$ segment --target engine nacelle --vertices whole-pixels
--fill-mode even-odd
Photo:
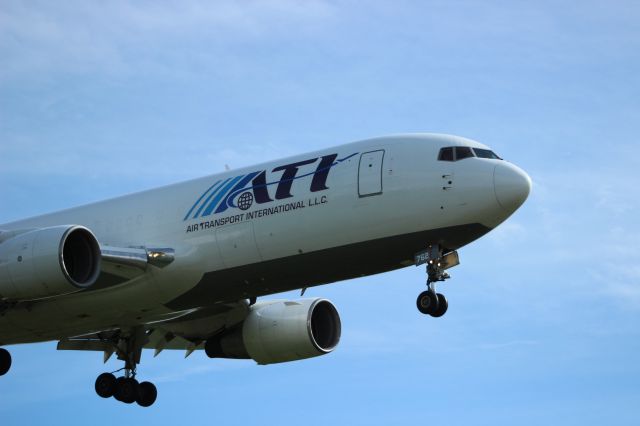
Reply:
[[[91,286],[95,283],[100,272],[101,255],[99,245],[95,237],[88,229],[81,226],[64,225],[38,229],[18,234],[0,244],[0,298],[12,300],[33,300],[76,292]]]
[[[270,364],[304,359],[329,353],[338,345],[341,333],[341,322],[335,306],[326,299],[304,299],[297,301],[274,301],[260,302],[250,307],[250,312],[240,327],[208,340],[205,346],[206,354],[212,358],[254,359],[258,364]]]

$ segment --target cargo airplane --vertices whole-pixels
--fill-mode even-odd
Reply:
[[[6,346],[56,340],[58,350],[102,351],[105,361],[115,354],[123,363],[123,369],[98,375],[94,391],[101,397],[150,407],[158,397],[155,384],[137,379],[143,349],[162,350],[202,350],[211,358],[252,359],[259,364],[281,363],[327,354],[335,349],[341,336],[341,321],[335,306],[324,298],[303,298],[305,288],[381,273],[413,265],[426,265],[426,287],[416,301],[419,312],[438,318],[447,311],[448,301],[435,284],[449,278],[448,270],[459,263],[457,250],[491,231],[519,208],[530,193],[531,180],[523,170],[497,156],[488,146],[461,137],[437,134],[409,134],[370,139],[142,192],[37,217],[0,225],[0,347],[0,376],[9,372],[12,360]],[[261,297],[301,288],[301,300],[269,300]]]

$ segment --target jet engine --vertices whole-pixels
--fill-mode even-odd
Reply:
[[[274,301],[260,302],[251,306],[248,316],[238,327],[209,339],[205,345],[206,354],[212,358],[254,359],[258,364],[270,364],[304,359],[329,353],[337,346],[341,333],[341,322],[335,306],[326,299],[304,299],[297,301]]]
[[[101,255],[99,245],[94,235],[85,227],[73,225],[63,225],[38,229],[20,233],[0,243],[0,298],[11,300],[33,300],[76,292],[89,287],[95,283],[100,272]]]

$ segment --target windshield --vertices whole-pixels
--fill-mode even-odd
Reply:
[[[495,159],[502,159],[492,151],[488,149],[473,148],[474,153],[475,152],[476,156],[480,158]]]
[[[474,157],[474,155],[470,147],[461,147],[459,146],[455,148],[456,157],[456,161],[461,160],[467,158]]]
[[[464,146],[458,146],[454,147],[445,147],[440,149],[438,156],[438,161],[446,161],[450,162],[462,160],[462,159],[475,157],[487,159],[494,159],[501,160],[503,159],[489,149],[476,148],[472,148]]]

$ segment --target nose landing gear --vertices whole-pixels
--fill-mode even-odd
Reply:
[[[439,245],[434,246],[429,246],[427,250],[419,253],[415,256],[415,262],[416,266],[426,263],[427,281],[427,290],[419,294],[416,303],[418,309],[421,313],[435,317],[440,317],[444,315],[448,308],[448,301],[444,295],[436,292],[435,283],[449,279],[450,275],[445,270],[459,264],[459,258],[456,251],[452,251],[444,255]]]

